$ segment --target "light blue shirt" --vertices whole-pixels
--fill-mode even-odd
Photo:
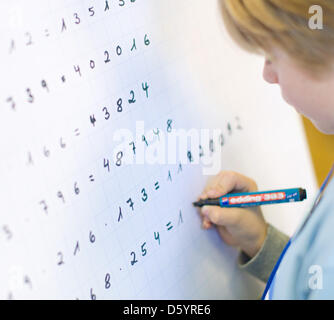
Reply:
[[[275,277],[271,290],[272,299],[334,299],[334,179],[331,179],[324,190],[322,198],[304,227],[292,240],[291,244],[283,258]]]

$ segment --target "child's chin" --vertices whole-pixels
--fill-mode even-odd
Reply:
[[[318,130],[324,134],[329,135],[333,135],[334,133],[334,123],[332,124],[321,124],[315,121],[311,120],[314,125]]]

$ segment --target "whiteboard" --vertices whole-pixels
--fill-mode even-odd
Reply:
[[[261,77],[262,59],[242,52],[233,44],[224,30],[216,1],[192,0],[155,0],[83,1],[17,0],[0,3],[0,29],[2,36],[0,47],[0,115],[1,175],[0,194],[0,299],[257,299],[264,285],[237,269],[237,250],[224,245],[214,230],[206,231],[201,229],[198,213],[191,204],[201,192],[209,177],[222,170],[235,170],[254,178],[261,189],[304,187],[308,190],[308,200],[301,203],[267,207],[263,209],[266,219],[290,235],[307,211],[316,191],[316,183],[300,118],[292,108],[283,103],[278,89],[265,84]]]

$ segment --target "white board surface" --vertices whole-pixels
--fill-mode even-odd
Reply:
[[[210,175],[220,170],[235,170],[254,178],[262,190],[304,186],[308,192],[308,200],[301,203],[267,207],[263,209],[267,219],[290,235],[309,208],[316,191],[316,184],[300,118],[291,107],[282,102],[278,89],[265,84],[261,77],[262,59],[243,52],[236,47],[225,33],[216,1],[192,0],[78,1],[17,0],[0,4],[0,31],[2,35],[0,47],[0,142],[1,150],[0,173],[0,299],[7,299],[210,299],[257,299],[264,286],[250,276],[239,271],[236,264],[237,251],[223,244],[214,230],[201,230],[198,214],[191,204],[201,192]],[[173,155],[174,148],[167,148],[174,135],[183,131],[202,137],[198,143],[194,140],[179,144],[174,160]]]

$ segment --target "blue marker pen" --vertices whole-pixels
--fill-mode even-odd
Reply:
[[[306,190],[301,188],[293,188],[291,189],[284,189],[269,191],[265,191],[246,193],[235,193],[227,194],[219,198],[202,200],[193,203],[194,206],[199,207],[208,206],[206,205],[225,207],[229,208],[234,207],[249,207],[270,204],[282,203],[291,202],[302,201],[307,198]]]

